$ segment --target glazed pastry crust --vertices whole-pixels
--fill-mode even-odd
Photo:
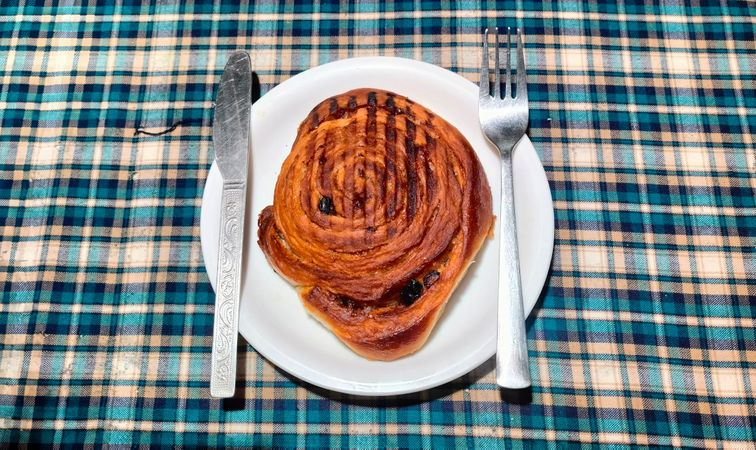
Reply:
[[[296,287],[306,309],[354,351],[369,359],[393,360],[417,351],[426,341],[447,302],[491,230],[493,222],[491,192],[483,169],[471,146],[455,127],[417,103],[394,93],[373,89],[358,89],[327,99],[317,105],[299,127],[294,146],[283,164],[276,185],[273,204],[259,214],[258,243],[274,269]]]

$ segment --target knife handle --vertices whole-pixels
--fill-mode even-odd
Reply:
[[[246,187],[244,182],[224,182],[222,191],[221,220],[221,228],[218,252],[216,291],[210,386],[211,396],[217,398],[232,397],[235,392],[238,327],[243,242]]]

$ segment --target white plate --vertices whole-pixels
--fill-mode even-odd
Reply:
[[[493,193],[495,213],[498,217],[499,160],[497,150],[487,142],[479,127],[477,109],[478,90],[476,85],[456,74],[436,66],[403,58],[372,57],[341,60],[305,71],[276,86],[253,105],[251,114],[252,144],[246,234],[247,243],[239,325],[241,335],[270,362],[292,375],[326,389],[358,395],[390,395],[421,391],[450,381],[472,370],[490,358],[495,352],[498,249],[498,237],[485,243],[475,262],[454,294],[426,344],[416,354],[391,362],[369,361],[352,352],[329,331],[306,313],[294,289],[271,269],[257,243],[257,218],[262,208],[272,203],[274,187],[280,168],[294,141],[298,125],[315,105],[326,98],[359,87],[386,89],[406,96],[434,111],[459,129],[472,145],[484,167]],[[541,163],[529,139],[525,136],[514,153],[516,209],[525,309],[528,314],[536,303],[550,266],[554,233],[553,209],[550,189]],[[209,279],[215,283],[222,177],[213,163],[206,182],[201,213],[201,244]]]

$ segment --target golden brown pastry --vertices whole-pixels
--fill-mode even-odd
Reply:
[[[298,135],[278,177],[272,206],[266,207],[259,216],[259,244],[274,269],[296,287],[306,309],[358,354],[371,359],[391,360],[413,353],[424,344],[449,298],[490,231],[493,222],[491,193],[485,174],[472,148],[456,128],[424,107],[398,94],[374,89],[358,89],[327,99],[316,106],[298,129]]]

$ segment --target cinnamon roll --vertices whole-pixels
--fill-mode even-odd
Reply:
[[[413,353],[424,344],[451,295],[491,230],[493,222],[491,193],[484,170],[469,143],[456,128],[426,108],[399,94],[363,87],[326,99],[315,107],[301,124],[291,151],[282,166],[275,189],[273,205],[266,207],[259,216],[258,242],[272,267],[296,288],[306,309],[356,353],[374,360],[392,360]]]

